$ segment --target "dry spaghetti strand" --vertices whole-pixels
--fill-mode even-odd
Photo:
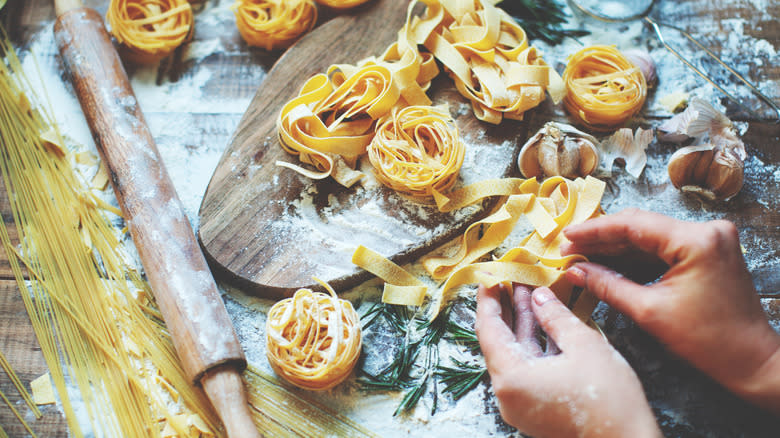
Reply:
[[[122,54],[132,61],[141,64],[152,64],[170,55],[174,50],[191,37],[193,28],[193,15],[191,7],[187,0],[111,0],[106,17],[111,29],[112,34],[122,46]]]
[[[564,100],[564,105],[570,115],[592,130],[608,131],[622,124],[641,110],[647,96],[647,84],[639,68],[630,62],[615,46],[598,45],[585,48],[570,56],[563,78],[567,88],[567,94]]]
[[[299,289],[293,297],[277,302],[270,310],[267,317],[266,328],[267,355],[270,363],[275,372],[291,383],[304,389],[317,390],[329,389],[345,380],[355,365],[361,351],[361,334],[359,317],[349,301],[338,298],[332,288],[323,283],[329,293],[314,292],[308,289]]]
[[[248,45],[271,50],[287,48],[301,36],[312,29],[317,20],[317,8],[312,0],[237,0],[233,7],[239,32]]]
[[[434,192],[447,192],[456,181],[465,156],[465,148],[459,137],[458,130],[446,107],[410,106],[399,110],[395,110],[383,120],[376,130],[376,134],[368,148],[368,157],[374,168],[377,179],[385,185],[403,194],[420,199],[432,199]]]

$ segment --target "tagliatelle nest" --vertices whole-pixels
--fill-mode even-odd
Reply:
[[[369,159],[375,170],[377,179],[385,185],[401,193],[417,198],[431,198],[435,192],[445,192],[455,183],[464,160],[465,148],[459,137],[458,130],[446,108],[425,106],[410,106],[393,112],[377,127],[375,136],[367,149]]]
[[[270,364],[275,372],[294,385],[308,390],[327,390],[344,381],[355,366],[361,350],[361,333],[359,316],[349,301],[338,298],[332,288],[323,283],[329,293],[314,292],[308,289],[300,289],[290,298],[277,302],[269,311],[266,323],[267,356]]]
[[[238,0],[233,7],[236,17],[236,22],[239,32],[248,45],[271,50],[287,48],[291,45],[301,36],[313,28],[317,19],[317,8],[312,0]]]
[[[570,56],[563,77],[567,90],[564,105],[569,114],[592,130],[608,131],[622,124],[641,110],[647,96],[647,84],[641,71],[613,46],[594,46],[585,48]]]
[[[109,5],[106,17],[110,27],[111,33],[121,45],[123,55],[133,62],[141,64],[152,64],[170,55],[174,50],[191,37],[193,26],[193,16],[190,4],[185,0],[112,0]]]
[[[360,5],[369,1],[370,0],[316,0],[317,3],[336,9],[346,9],[354,7]]]

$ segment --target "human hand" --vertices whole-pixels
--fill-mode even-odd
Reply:
[[[661,436],[644,394],[640,382],[627,362],[595,331],[587,327],[546,288],[538,288],[532,294],[528,287],[516,285],[511,299],[509,292],[499,285],[489,289],[480,285],[477,297],[476,332],[498,402],[501,414],[506,422],[535,437],[632,437]],[[545,353],[538,342],[539,329],[544,330],[557,347]]]
[[[566,277],[576,285],[585,287],[597,297],[630,317],[643,329],[655,336],[671,350],[740,396],[780,413],[780,338],[769,325],[742,255],[737,230],[732,223],[724,221],[697,223],[679,221],[659,214],[630,209],[618,214],[600,217],[565,229],[564,234],[572,242],[561,246],[562,254],[604,255],[617,256],[638,252],[658,257],[670,267],[659,281],[649,286],[641,286],[600,265],[582,262],[569,269]]]

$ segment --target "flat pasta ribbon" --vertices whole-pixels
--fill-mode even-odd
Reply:
[[[293,297],[278,301],[269,311],[266,323],[267,358],[274,371],[286,380],[299,387],[311,390],[327,390],[344,381],[355,366],[361,350],[361,333],[359,316],[349,301],[338,298],[332,288],[325,283],[321,283],[329,293],[314,292],[308,289],[298,289]]]
[[[585,48],[570,56],[563,77],[567,90],[564,105],[568,113],[590,129],[598,131],[608,131],[620,125],[640,111],[644,104],[647,93],[647,86],[644,76],[638,68],[613,46],[598,45]]]
[[[565,90],[562,81],[555,71],[548,66],[533,47],[529,47],[526,33],[506,12],[494,6],[494,0],[477,0],[466,2],[455,0],[421,0],[427,7],[424,16],[413,21],[414,31],[418,42],[423,44],[447,69],[459,92],[471,101],[475,116],[479,119],[497,125],[504,117],[522,121],[524,112],[539,105],[545,98],[545,90],[549,90],[556,103],[562,98]]]
[[[539,184],[535,179],[523,180],[518,179],[492,180],[465,187],[451,194],[455,204],[445,201],[439,205],[454,205],[459,208],[475,203],[488,196],[506,196],[505,201],[492,215],[470,226],[459,242],[458,252],[448,257],[430,255],[422,259],[423,266],[434,280],[444,280],[443,285],[437,289],[428,288],[427,317],[432,321],[454,296],[460,286],[477,283],[491,286],[500,283],[518,283],[550,287],[564,303],[570,303],[575,288],[564,276],[565,270],[575,263],[587,259],[580,255],[561,256],[559,246],[566,241],[562,231],[565,227],[601,215],[600,203],[606,184],[598,179],[589,176],[584,179],[569,180],[562,177],[552,177]],[[353,257],[353,261],[389,283],[415,285],[409,278],[413,276],[396,265],[393,270],[373,268],[386,265],[384,261],[375,258],[370,259]],[[495,260],[481,261],[500,246],[512,231],[520,217],[525,217],[535,229],[520,241],[519,245]],[[582,291],[572,309],[582,320],[587,320],[597,302],[587,291]],[[411,298],[396,303],[411,304],[415,301]]]
[[[465,156],[465,147],[459,137],[458,130],[446,107],[409,106],[401,109],[394,109],[391,114],[382,120],[376,129],[376,134],[367,149],[369,159],[374,168],[377,179],[385,185],[403,194],[416,198],[432,198],[434,191],[445,192],[451,188],[456,181]]]
[[[430,105],[430,101],[425,92],[431,81],[439,72],[432,57],[420,54],[407,25],[401,30],[397,41],[379,58],[370,57],[356,65],[344,64],[330,66],[326,74],[318,74],[309,79],[296,97],[283,106],[277,121],[280,142],[285,151],[297,157],[307,167],[281,161],[276,164],[296,171],[312,179],[323,179],[331,176],[342,185],[349,187],[361,178],[362,174],[353,170],[360,155],[364,154],[368,145],[374,137],[377,121],[391,112],[394,107],[405,107],[411,105]],[[411,4],[407,14],[411,16]]]
[[[322,5],[330,7],[336,9],[346,9],[354,7],[365,3],[370,0],[316,0],[316,2]]]
[[[111,0],[107,12],[106,17],[109,24],[111,33],[121,45],[123,55],[133,62],[141,64],[152,64],[168,56],[184,42],[191,38],[193,27],[193,16],[190,4],[185,0]]]
[[[237,0],[233,7],[239,32],[246,43],[251,46],[260,47],[266,50],[284,49],[293,44],[299,37],[313,28],[317,20],[317,7],[312,0]]]

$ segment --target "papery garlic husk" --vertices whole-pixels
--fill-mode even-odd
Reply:
[[[676,115],[659,125],[657,129],[658,137],[660,141],[679,144],[694,138],[699,138],[708,133],[721,132],[732,127],[732,122],[723,114],[702,99],[695,97],[689,101],[688,106],[685,111]]]
[[[524,144],[518,157],[518,167],[522,175],[527,178],[540,177],[561,176],[572,179],[589,175],[597,169],[599,163],[598,142],[594,137],[579,130],[568,124],[553,122],[548,122],[533,136]]]
[[[606,139],[601,144],[601,150],[604,157],[603,160],[604,173],[611,176],[611,170],[615,160],[619,158],[625,162],[625,170],[632,176],[638,179],[647,163],[646,150],[654,138],[653,131],[639,128],[634,133],[628,128],[622,128]]]
[[[628,50],[622,51],[623,55],[631,61],[634,65],[638,67],[645,78],[646,82],[649,88],[656,82],[657,76],[655,62],[648,51],[641,49],[630,49]]]
[[[728,136],[713,136],[713,144],[683,147],[674,153],[670,159],[668,167],[668,172],[671,180],[675,187],[685,192],[692,192],[710,200],[728,200],[737,194],[743,185],[744,177],[744,160],[746,155],[742,143],[735,135],[733,139]]]

